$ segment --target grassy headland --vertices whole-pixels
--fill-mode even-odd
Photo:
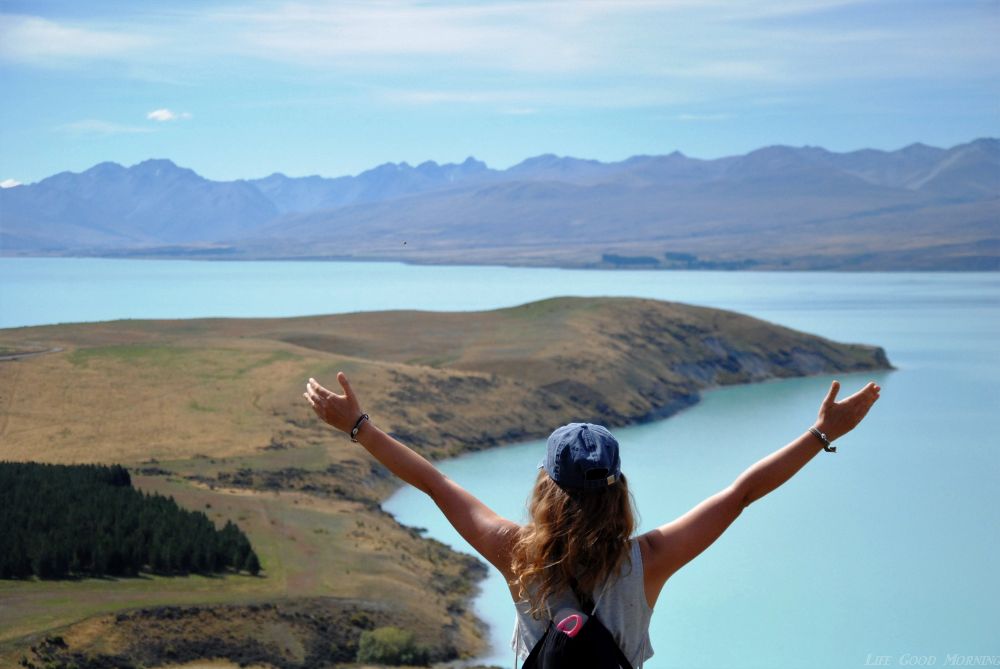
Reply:
[[[884,351],[871,345],[841,344],[729,312],[649,300],[614,298],[557,298],[496,311],[452,313],[397,311],[279,319],[207,319],[172,321],[121,321],[0,330],[0,350],[52,352],[0,362],[0,459],[126,464],[138,488],[173,495],[182,506],[204,510],[220,524],[231,518],[248,534],[263,563],[263,577],[240,576],[61,581],[0,581],[0,660],[9,660],[57,629],[71,650],[128,658],[146,665],[189,659],[214,647],[220,656],[287,667],[320,666],[350,659],[361,630],[389,624],[411,629],[440,659],[476,650],[481,641],[467,603],[483,566],[396,524],[378,505],[397,483],[361,449],[317,421],[300,394],[309,375],[333,387],[336,370],[347,372],[375,422],[432,458],[543,436],[563,422],[585,420],[616,426],[666,416],[696,402],[702,389],[774,378],[889,368]],[[132,640],[135,636],[166,641],[145,654]]]

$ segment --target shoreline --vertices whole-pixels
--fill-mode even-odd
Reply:
[[[797,377],[764,379],[737,384],[715,386],[703,389],[697,395],[685,396],[672,403],[623,424],[605,426],[614,429],[637,426],[659,421],[669,420],[680,413],[697,406],[702,402],[702,394],[734,387],[773,383],[797,379],[824,376],[829,374],[821,373]],[[478,553],[450,546],[451,549],[469,556],[481,563],[486,569],[476,581],[476,591],[469,596],[470,612],[477,622],[487,628],[491,627],[490,623],[480,618],[475,611],[476,600],[484,593],[481,585],[496,569],[484,561]],[[495,445],[430,459],[435,463],[471,456],[482,451],[500,449],[546,438],[544,436],[530,437],[513,441],[498,441]],[[424,535],[426,528],[409,525],[398,520],[395,514],[385,511],[382,505],[400,491],[413,486],[394,478],[397,484],[379,499],[379,507],[403,528],[419,532]],[[483,660],[483,654],[479,653],[466,660],[457,660],[455,666],[465,666],[474,665]],[[869,371],[856,371],[838,375],[841,379],[855,376],[861,377],[867,375]],[[880,373],[891,373],[899,369],[891,365],[883,369],[871,370]]]
[[[438,258],[418,259],[390,255],[360,256],[319,255],[315,256],[294,256],[250,255],[238,257],[224,255],[163,253],[59,254],[42,255],[34,254],[0,254],[0,259],[82,259],[105,260],[143,260],[240,263],[247,262],[311,262],[376,263],[397,264],[418,267],[453,267],[603,271],[622,272],[626,271],[665,272],[779,273],[784,274],[821,273],[858,275],[869,274],[977,274],[995,274],[1000,272],[1000,257],[992,264],[993,268],[971,267],[922,267],[891,266],[882,268],[822,266],[790,266],[784,261],[755,262],[743,265],[743,261],[719,261],[716,266],[684,266],[615,264],[590,261],[569,263],[524,261],[497,261],[471,262]]]

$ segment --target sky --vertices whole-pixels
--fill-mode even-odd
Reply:
[[[868,147],[891,150],[916,142],[945,147],[1000,133],[1000,0],[670,0],[314,1],[0,0],[0,183],[30,183],[63,170],[80,171],[105,160],[129,165],[151,158],[168,158],[211,179],[257,178],[279,171],[291,176],[355,174],[384,162],[458,162],[471,155],[501,169],[543,152],[609,161],[634,155],[679,152],[702,159],[737,154],[772,144],[821,146],[837,152]]]

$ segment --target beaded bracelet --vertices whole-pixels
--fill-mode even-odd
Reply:
[[[351,441],[357,443],[356,437],[361,426],[363,422],[370,419],[368,413],[363,413],[358,419],[350,433]]]
[[[828,436],[819,430],[815,427],[810,427],[809,432],[819,439],[823,445],[823,449],[828,452],[836,452],[836,447],[832,447],[830,442]]]

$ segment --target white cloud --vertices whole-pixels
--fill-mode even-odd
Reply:
[[[101,136],[152,132],[152,129],[146,127],[132,126],[94,119],[85,119],[57,126],[56,130],[76,135],[92,135]]]
[[[503,0],[480,3],[456,3],[439,0],[382,2],[348,0],[332,3],[305,0],[286,4],[245,4],[237,8],[206,13],[204,21],[218,37],[228,51],[254,59],[290,62],[310,67],[369,72],[415,70],[425,74],[478,71],[511,73],[615,75],[706,79],[741,82],[752,80],[799,83],[832,78],[856,80],[870,75],[844,54],[869,62],[889,61],[887,67],[909,75],[921,73],[894,44],[902,35],[913,36],[933,58],[948,63],[961,59],[959,54],[974,50],[966,40],[951,39],[964,30],[968,17],[948,16],[949,29],[912,11],[913,25],[901,26],[902,9],[888,20],[876,13],[878,25],[858,24],[849,28],[824,21],[825,13],[876,4],[873,0],[762,0],[736,3],[726,0]],[[988,54],[973,53],[970,57],[983,64],[998,51],[994,46]],[[793,28],[781,28],[781,20],[796,20]]]
[[[475,67],[519,71],[568,71],[594,65],[593,54],[586,40],[577,39],[588,20],[580,18],[585,2],[578,7],[559,2],[497,2],[478,5],[443,2],[346,2],[334,3],[301,3],[226,11],[209,16],[218,31],[229,36],[231,46],[247,57],[288,61],[313,66],[348,65],[376,69],[387,62],[397,66],[421,65],[414,58],[461,70]]]
[[[187,120],[193,117],[189,112],[174,112],[166,108],[161,108],[149,112],[146,116],[147,119],[159,122],[167,122],[179,120]]]
[[[22,182],[12,179],[8,178],[0,182],[0,189],[6,189],[11,188],[22,185]]]
[[[0,59],[38,64],[49,64],[122,56],[149,47],[154,42],[150,38],[129,32],[66,25],[35,16],[0,14]]]

